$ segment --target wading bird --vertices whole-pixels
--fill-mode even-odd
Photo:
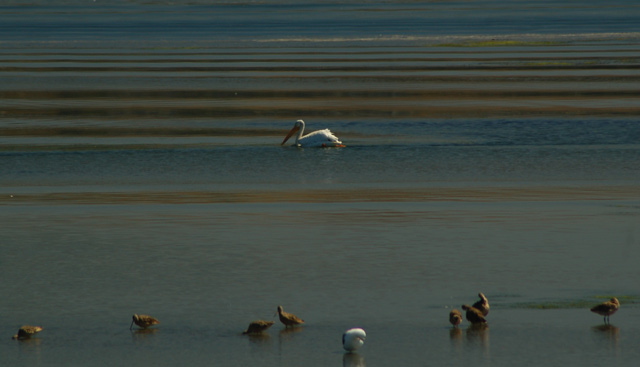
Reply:
[[[312,132],[304,136],[303,135],[305,127],[305,122],[302,120],[297,120],[293,127],[286,136],[281,145],[284,145],[290,137],[298,131],[295,142],[295,146],[302,147],[346,147],[342,143],[329,129],[325,129]]]
[[[462,309],[466,311],[466,318],[471,324],[475,326],[480,325],[488,323],[487,322],[483,315],[481,311],[475,308],[468,305],[462,305]]]
[[[159,324],[159,321],[155,318],[148,315],[142,315],[134,314],[132,317],[132,322],[130,326],[130,330],[131,330],[134,323],[138,326],[144,329],[156,324]]]
[[[343,347],[346,351],[351,352],[355,351],[363,345],[366,337],[366,334],[364,330],[360,328],[353,328],[344,332],[342,337]]]
[[[244,334],[259,334],[271,327],[276,322],[272,321],[257,320],[252,322],[251,322],[247,329],[242,333]]]
[[[489,303],[487,299],[482,292],[477,295],[480,297],[480,300],[473,304],[472,307],[477,309],[481,312],[482,312],[483,316],[487,316],[490,308]]]
[[[449,314],[449,320],[451,324],[455,327],[461,323],[462,321],[462,315],[460,311],[456,309],[453,309]]]
[[[305,323],[303,322],[305,321],[299,318],[295,315],[291,313],[284,312],[282,306],[278,306],[277,311],[280,321],[287,327]]]
[[[25,325],[21,327],[20,328],[17,334],[12,337],[12,339],[22,340],[31,338],[34,335],[39,332],[43,330],[43,328],[39,326],[35,326]]]
[[[609,323],[609,316],[615,313],[619,308],[620,304],[617,298],[613,297],[608,301],[600,304],[590,309],[590,311],[598,314],[604,316],[604,322],[605,324]]]

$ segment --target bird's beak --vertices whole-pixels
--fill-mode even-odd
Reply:
[[[132,326],[134,322],[133,323],[133,319],[130,326],[130,330],[132,330]]]
[[[297,125],[295,125],[289,132],[286,136],[281,144],[282,145],[284,145],[288,139],[300,129],[301,128]]]

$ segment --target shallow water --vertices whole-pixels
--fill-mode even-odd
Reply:
[[[640,7],[633,1],[617,1],[604,8],[596,2],[471,2],[303,4],[294,1],[177,5],[149,2],[7,4],[0,7],[0,244],[0,333],[0,362],[9,365],[163,365],[194,364],[282,366],[515,365],[615,363],[628,366],[638,360],[640,203],[640,139],[638,84]],[[295,120],[302,118],[310,130],[328,127],[348,146],[343,149],[303,149],[278,145]],[[474,302],[480,290],[490,299],[489,329],[450,329],[446,317],[451,308]],[[306,326],[288,331],[277,323],[261,338],[240,335],[252,319],[272,319],[278,304],[306,320]],[[358,355],[343,354],[340,343],[341,332],[355,326],[366,328],[368,339]],[[609,326],[587,309],[615,295],[623,304]],[[132,313],[149,313],[162,322],[148,333],[127,330]],[[31,341],[9,340],[21,324],[41,324],[45,330]]]

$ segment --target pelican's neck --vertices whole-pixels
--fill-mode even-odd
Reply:
[[[303,120],[299,120],[295,123],[300,126],[299,127],[298,133],[294,144],[299,145],[299,141],[303,136],[304,131],[305,127],[305,123]]]

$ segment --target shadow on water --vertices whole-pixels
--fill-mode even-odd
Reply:
[[[360,355],[357,353],[345,353],[343,356],[343,367],[365,367],[366,365],[364,357]]]

